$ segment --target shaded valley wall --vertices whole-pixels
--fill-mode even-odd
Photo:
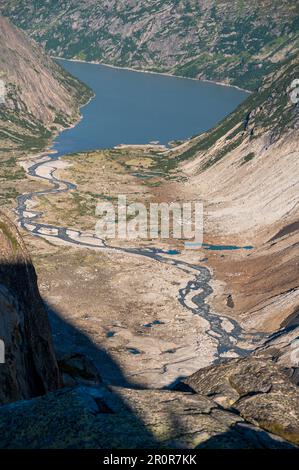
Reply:
[[[0,212],[0,337],[5,343],[5,363],[0,365],[0,404],[41,395],[59,387],[60,383],[59,373],[53,348],[50,328],[46,312],[38,290],[36,274],[30,258],[18,232],[14,226],[4,214]]]

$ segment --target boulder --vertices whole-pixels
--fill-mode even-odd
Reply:
[[[293,383],[280,366],[268,358],[258,357],[252,355],[245,358],[228,360],[221,364],[210,366],[200,370],[188,378],[183,380],[179,387],[184,386],[195,392],[209,397],[226,409],[239,413],[246,421],[293,443],[299,445],[299,400],[298,387]]]
[[[58,364],[59,369],[62,375],[63,384],[66,386],[83,385],[92,386],[96,386],[100,384],[102,380],[98,371],[93,362],[86,356],[79,352],[59,353],[56,349],[56,353]]]

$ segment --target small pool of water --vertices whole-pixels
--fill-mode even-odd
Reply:
[[[141,354],[141,350],[140,352],[137,348],[126,348],[128,352],[134,355],[138,355]]]
[[[110,331],[106,333],[106,337],[109,338],[111,338],[115,336],[115,332],[114,331]]]
[[[159,320],[154,320],[153,322],[146,324],[143,325],[144,327],[149,328],[153,327],[155,325],[161,325],[165,323]]]
[[[178,250],[168,250],[166,253],[169,255],[176,255],[180,254],[180,251]]]
[[[253,246],[245,246],[227,245],[217,245],[203,244],[202,247],[208,250],[214,250],[218,251],[227,250],[237,250],[244,249],[248,250],[253,249]]]
[[[249,245],[245,246],[229,245],[225,245],[205,244],[207,243],[199,244],[191,242],[185,242],[185,246],[187,247],[194,248],[198,247],[198,249],[203,248],[207,250],[223,251],[225,250],[229,251],[234,250],[240,250],[242,249],[249,250],[253,249],[253,246]]]

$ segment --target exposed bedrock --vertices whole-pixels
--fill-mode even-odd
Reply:
[[[5,345],[5,363],[0,365],[0,404],[22,399],[31,398],[48,392],[57,389],[60,383],[58,368],[53,349],[50,328],[46,312],[38,290],[36,273],[30,258],[22,240],[16,228],[4,214],[0,212],[0,336]]]
[[[225,408],[236,411],[247,421],[298,445],[299,441],[299,397],[297,384],[298,378],[298,343],[299,327],[280,331],[272,336],[264,345],[246,358],[228,360],[218,365],[213,365],[200,370],[179,384],[177,388],[192,390],[197,393],[210,397]]]

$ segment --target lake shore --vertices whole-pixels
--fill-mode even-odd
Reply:
[[[88,119],[77,127],[76,133],[72,131],[66,134],[62,132],[60,137],[55,140],[54,148],[61,154],[103,148],[112,148],[119,144],[132,145],[147,145],[157,141],[162,145],[168,146],[169,142],[178,141],[183,142],[212,128],[222,119],[232,112],[241,102],[247,98],[247,93],[235,87],[215,84],[193,79],[170,80],[174,77],[169,74],[157,74],[145,72],[139,72],[133,73],[121,68],[77,60],[67,60],[61,59],[60,65],[91,87],[96,95],[95,100],[90,107],[84,108],[83,113]],[[86,123],[91,118],[92,126]]]
[[[179,79],[190,80],[198,82],[209,83],[221,86],[230,87],[250,94],[253,93],[249,90],[230,84],[218,81],[205,79],[200,79],[172,74],[168,72],[158,72],[142,69],[137,69],[130,67],[123,67],[104,63],[96,61],[89,61],[78,59],[70,59],[62,57],[54,56],[50,56],[56,60],[63,60],[71,62],[86,63],[88,64],[99,65],[115,69],[123,70],[127,70],[132,72],[148,74],[158,75],[176,78]]]

